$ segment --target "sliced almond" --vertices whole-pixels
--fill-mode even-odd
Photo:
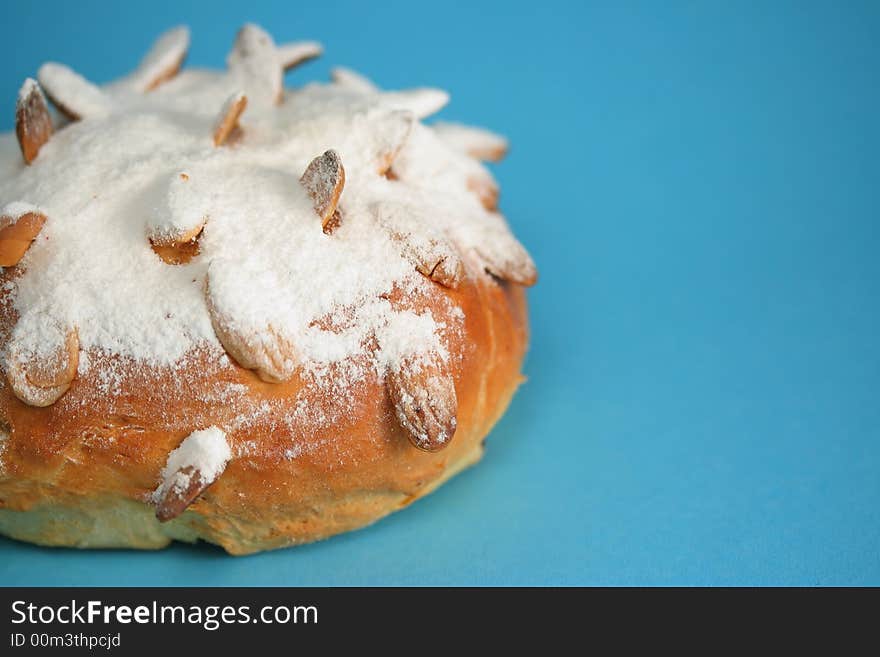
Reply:
[[[352,91],[365,94],[378,93],[380,90],[371,80],[359,73],[350,69],[342,67],[337,67],[331,70],[331,78],[334,83]]]
[[[430,452],[436,452],[448,446],[454,435],[457,424],[457,399],[453,379],[439,359],[435,357],[412,357],[405,360],[386,374],[386,385],[399,423],[406,432],[411,443],[419,449]]]
[[[530,256],[515,239],[513,244],[508,244],[503,251],[488,246],[477,250],[483,260],[486,270],[497,278],[527,287],[532,286],[537,282],[538,275],[536,267]]]
[[[42,407],[51,405],[67,391],[75,377],[78,365],[79,341],[75,329],[62,330],[53,326],[43,327],[41,329],[41,339],[57,339],[54,347],[41,344],[39,350],[25,348],[21,339],[13,338],[8,345],[5,356],[5,370],[11,387],[16,397],[28,405]]]
[[[322,228],[325,232],[330,232],[332,220],[336,214],[338,204],[345,182],[345,172],[339,155],[333,150],[329,150],[312,160],[301,177],[300,182],[314,203],[314,208],[321,220]]]
[[[179,516],[210,486],[222,475],[228,462],[231,458],[231,452],[224,432],[215,426],[205,430],[193,432],[174,450],[170,453],[161,475],[161,482],[153,494],[153,500],[156,505],[156,517],[161,522],[165,522]]]
[[[445,91],[433,88],[417,88],[415,89],[386,92],[382,92],[382,102],[393,109],[411,111],[417,119],[424,119],[434,114],[443,108],[450,100],[449,94]]]
[[[496,277],[519,285],[530,286],[535,284],[538,276],[536,266],[527,251],[512,234],[503,218],[498,213],[486,213],[482,218],[473,217],[473,221],[482,221],[483,225],[479,227],[478,238],[474,245],[474,250],[482,261],[485,269]]]
[[[140,63],[138,67],[130,77],[130,83],[136,89],[143,92],[151,91],[177,75],[187,55],[190,43],[190,32],[186,26],[178,26],[167,31],[158,37]]]
[[[167,487],[169,488],[156,505],[156,517],[161,522],[166,522],[182,514],[199,495],[212,483],[205,480],[194,466],[186,466],[175,473],[174,478],[178,484]]]
[[[251,101],[260,106],[278,104],[282,101],[283,87],[283,70],[277,48],[271,37],[265,30],[253,24],[246,24],[239,30],[232,50],[227,58],[227,65],[239,88],[241,88]]]
[[[67,334],[63,348],[58,349],[50,357],[43,359],[36,359],[32,362],[27,371],[27,380],[31,385],[46,389],[68,385],[74,378],[78,362],[79,341],[77,331],[70,329]]]
[[[219,147],[229,140],[234,141],[240,132],[239,119],[247,106],[247,97],[241,92],[237,92],[228,98],[217,117],[214,125],[213,136],[213,140],[215,147]]]
[[[212,314],[212,325],[218,338],[230,356],[241,366],[254,371],[260,379],[268,383],[279,383],[291,379],[296,366],[295,352],[291,343],[286,340],[271,326],[267,326],[262,333],[245,336],[224,328],[223,324]]]
[[[16,133],[25,163],[30,164],[37,156],[42,146],[49,140],[53,133],[53,127],[45,97],[36,81],[28,77],[20,89],[16,105]]]
[[[187,229],[181,229],[181,231],[172,235],[164,234],[156,234],[150,236],[150,240],[154,245],[163,246],[175,246],[186,243],[196,238],[203,231],[206,221],[202,220],[200,223]]]
[[[319,57],[323,52],[323,48],[320,43],[311,41],[305,42],[298,42],[279,45],[277,48],[278,55],[282,68],[286,71],[291,69],[305,62]]]
[[[445,143],[456,151],[466,154],[478,160],[496,162],[500,160],[506,155],[508,148],[508,143],[505,138],[490,131],[481,128],[454,123],[440,122],[438,121],[431,126],[436,135]]]
[[[297,359],[294,347],[285,337],[269,324],[260,330],[242,332],[233,318],[235,313],[227,307],[226,300],[218,297],[213,291],[212,279],[222,267],[215,262],[209,268],[206,285],[206,295],[209,314],[216,336],[230,357],[241,366],[254,371],[261,380],[270,383],[277,383],[289,380],[293,375],[297,365]]]
[[[461,281],[464,277],[464,268],[460,259],[455,254],[450,254],[434,259],[424,259],[416,261],[416,267],[417,271],[428,278],[446,287],[454,289],[458,287]]]
[[[376,171],[381,175],[391,178],[391,167],[407,141],[412,131],[415,120],[414,115],[407,111],[396,110],[388,113],[375,121],[373,131]]]
[[[206,224],[206,219],[197,225],[173,234],[165,233],[157,233],[149,236],[151,248],[162,260],[168,264],[176,265],[188,263],[200,252],[199,240]]]
[[[46,216],[34,207],[27,204],[16,203],[5,206],[0,212],[0,267],[11,267],[17,265],[46,222]]]
[[[499,187],[492,177],[487,175],[473,175],[467,181],[467,188],[476,195],[480,202],[486,210],[493,211],[497,209],[499,197]]]
[[[195,229],[183,234],[180,238],[168,241],[164,241],[160,238],[150,238],[151,249],[167,264],[176,265],[185,264],[189,262],[200,253],[200,248],[199,239],[204,228],[204,223]]]
[[[66,116],[72,120],[79,120],[85,118],[102,116],[110,112],[112,105],[110,98],[98,87],[87,80],[68,67],[61,64],[51,62],[42,65],[38,72],[38,79],[41,86],[54,105]]]
[[[386,229],[400,246],[402,255],[411,262],[417,271],[428,278],[446,287],[457,288],[465,275],[464,267],[455,247],[441,232],[434,230],[425,209],[415,204],[385,202],[372,205],[371,209],[378,223]],[[438,212],[433,207],[429,212]]]
[[[193,172],[194,177],[186,172],[178,172],[162,183],[168,186],[163,188],[165,202],[157,204],[147,223],[146,231],[152,250],[168,264],[185,264],[199,254],[199,240],[207,223],[209,205],[204,201],[205,193],[204,183],[207,177],[204,171]]]

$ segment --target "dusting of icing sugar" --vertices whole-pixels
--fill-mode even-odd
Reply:
[[[0,208],[0,217],[4,217],[9,219],[16,220],[28,213],[41,213],[40,209],[32,204],[20,201],[15,201],[8,203]]]
[[[381,367],[380,372],[401,362],[409,355],[425,352],[438,355],[441,360],[446,361],[450,355],[440,341],[438,333],[446,324],[435,321],[428,312],[417,314],[411,311],[394,314],[381,329],[376,332],[379,344],[377,355],[377,364]]]
[[[158,503],[170,492],[181,492],[187,488],[193,476],[199,476],[203,481],[213,482],[223,471],[232,454],[224,432],[215,426],[191,433],[177,448],[170,453],[161,474],[161,483],[153,494],[153,500]]]
[[[208,302],[219,308],[230,329],[243,336],[277,335],[292,346],[303,376],[342,399],[352,384],[383,373],[418,352],[449,358],[444,335],[460,330],[464,315],[446,298],[442,318],[406,307],[406,300],[426,296],[438,285],[417,272],[413,261],[464,256],[469,276],[482,275],[494,251],[517,244],[499,214],[486,210],[467,187],[472,176],[492,180],[487,170],[416,121],[449,101],[446,92],[429,89],[385,93],[354,72],[335,73],[334,82],[281,91],[283,103],[272,103],[279,55],[267,34],[254,27],[240,33],[226,73],[188,69],[145,95],[140,84],[179,55],[189,34],[172,31],[133,76],[100,88],[61,65],[45,64],[39,78],[53,98],[74,99],[70,110],[84,118],[55,133],[32,166],[23,166],[13,135],[0,135],[0,203],[17,212],[37,206],[49,219],[21,262],[21,274],[4,282],[2,303],[13,303],[20,322],[12,331],[19,354],[32,355],[57,348],[67,328],[75,327],[81,348],[78,373],[97,382],[98,392],[112,398],[125,390],[127,371],[89,355],[107,355],[156,368],[173,367],[184,373],[190,353],[212,354],[211,368],[231,365],[212,325]],[[330,148],[338,152],[346,172],[339,208],[342,222],[327,236],[299,177],[311,160]],[[241,384],[219,383],[212,401],[242,409],[227,429],[245,428],[284,409],[268,402],[254,405]],[[244,88],[249,105],[239,120],[244,136],[231,147],[215,148],[211,137],[219,111]],[[202,227],[198,255],[186,265],[167,265],[151,250],[149,237],[176,239]],[[330,410],[296,404],[282,413],[284,422],[326,425],[337,419]],[[393,160],[395,181],[381,175]],[[315,52],[314,43],[293,54]]]
[[[18,364],[23,365],[32,360],[38,359],[51,358],[57,353],[59,346],[64,344],[67,338],[67,331],[64,325],[56,321],[52,321],[33,313],[26,313],[19,320],[11,332],[10,342],[16,344],[16,349],[8,357],[10,365]]]
[[[15,281],[18,312],[77,327],[82,346],[133,357],[151,364],[171,365],[200,342],[219,347],[206,310],[203,285],[210,269],[211,291],[221,303],[229,301],[240,331],[259,331],[268,323],[289,337],[305,358],[323,362],[345,358],[357,351],[371,330],[385,325],[394,311],[381,296],[397,286],[405,290],[427,285],[400,254],[399,246],[376,226],[366,207],[375,198],[395,192],[392,184],[368,169],[385,146],[382,130],[371,130],[374,117],[381,126],[389,111],[369,106],[349,117],[338,110],[324,122],[302,109],[314,106],[317,116],[327,107],[328,92],[315,86],[263,117],[255,110],[253,148],[214,149],[205,116],[180,118],[155,110],[112,115],[101,122],[87,120],[72,124],[47,143],[40,162],[0,181],[0,199],[23,199],[38,203],[49,218],[41,236],[24,257],[25,274]],[[327,144],[339,143],[348,174],[341,204],[346,218],[331,237],[322,233],[306,193],[296,182],[306,163]],[[199,256],[190,265],[168,266],[150,250],[146,234],[153,231],[175,235],[207,219]],[[345,329],[337,333],[315,327],[313,322],[326,316]],[[297,120],[284,115],[287,104],[301,118],[304,132],[298,139]],[[282,136],[273,149],[259,138],[278,133]],[[176,79],[145,98],[161,95]],[[348,132],[358,126],[362,134]]]

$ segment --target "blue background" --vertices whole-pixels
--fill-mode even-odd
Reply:
[[[0,584],[301,585],[440,584],[880,584],[880,270],[878,217],[880,128],[880,4],[853,2],[456,3],[208,2],[3,3],[2,130],[12,129],[15,92],[48,59],[63,61],[95,81],[106,81],[131,69],[157,33],[178,22],[194,28],[190,65],[221,66],[238,25],[247,19],[265,25],[279,41],[314,38],[326,44],[326,56],[290,74],[288,84],[326,78],[330,65],[352,65],[388,88],[428,84],[449,89],[454,100],[441,117],[489,126],[512,138],[512,154],[495,170],[502,185],[502,209],[540,267],[541,280],[531,293],[533,337],[525,385],[490,438],[486,459],[425,500],[371,528],[307,547],[233,559],[211,546],[177,546],[159,553],[54,551],[0,539]]]

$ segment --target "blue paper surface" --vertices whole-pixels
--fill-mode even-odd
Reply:
[[[530,295],[533,336],[525,384],[489,440],[485,460],[421,502],[367,529],[309,546],[236,559],[211,546],[178,546],[156,553],[46,549],[0,539],[0,585],[220,585],[601,584],[880,584],[880,202],[880,4],[869,2],[646,2],[640,3],[398,2],[152,2],[146,3],[82,2],[5,2],[0,130],[11,130],[17,87],[46,60],[62,61],[94,81],[107,81],[132,68],[157,34],[177,22],[191,25],[194,40],[188,65],[221,67],[236,30],[245,19],[260,23],[280,40],[319,39],[326,45],[326,56],[289,74],[288,85],[326,78],[331,65],[353,66],[387,88],[427,85],[448,89],[453,100],[440,117],[490,127],[510,137],[513,149],[495,171],[502,187],[501,208],[538,263],[541,279]]]

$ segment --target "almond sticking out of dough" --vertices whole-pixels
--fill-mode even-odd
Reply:
[[[328,150],[309,164],[300,181],[313,201],[315,210],[321,220],[322,229],[326,232],[330,232],[336,212],[338,203],[345,183],[345,172],[339,155],[334,150]]]
[[[237,92],[230,97],[225,103],[217,117],[214,128],[213,135],[214,146],[217,147],[221,146],[229,140],[233,140],[240,131],[239,120],[241,115],[247,107],[247,97],[241,92]]]
[[[204,430],[193,432],[174,450],[170,453],[161,475],[161,482],[153,494],[153,500],[156,505],[156,516],[162,523],[179,516],[185,510],[210,486],[222,475],[228,462],[231,458],[231,451],[224,432],[215,426]]]
[[[38,84],[33,79],[28,78],[20,90],[16,106],[16,133],[25,163],[30,164],[37,156],[43,145],[49,140],[53,133],[53,127],[46,100]]]
[[[46,222],[46,216],[34,206],[22,203],[12,203],[0,209],[0,267],[11,267],[17,265]]]
[[[407,358],[387,374],[386,383],[398,421],[405,430],[411,443],[419,449],[431,452],[438,451],[448,446],[454,435],[457,424],[457,400],[453,379],[439,360],[425,357]]]

